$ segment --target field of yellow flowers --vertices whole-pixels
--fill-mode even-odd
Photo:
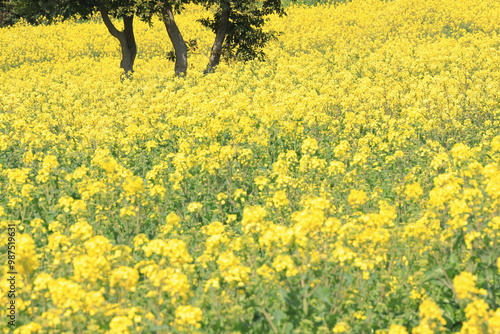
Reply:
[[[173,78],[173,65],[164,58],[171,47],[161,23],[137,25],[139,53],[133,80],[120,81],[118,45],[97,19],[33,27],[21,24],[0,30],[0,215],[2,260],[0,326],[4,333],[333,333],[420,334],[441,333],[500,334],[500,2],[495,0],[356,0],[343,5],[291,6],[285,18],[272,17],[267,28],[283,32],[266,50],[269,60],[221,65],[215,74],[202,75],[213,36],[194,20],[205,14],[193,6],[177,19],[186,39],[199,38],[199,52],[192,54],[187,78]]]

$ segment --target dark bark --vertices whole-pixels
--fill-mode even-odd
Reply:
[[[122,49],[122,58],[120,66],[123,68],[126,73],[133,73],[133,68],[137,53],[137,47],[134,34],[133,27],[133,22],[134,16],[124,16],[123,19],[124,24],[123,37],[124,43],[120,42]]]
[[[124,27],[123,31],[119,31],[113,24],[105,7],[101,4],[99,9],[103,20],[111,35],[117,39],[120,43],[122,53],[122,57],[121,61],[120,66],[125,72],[127,76],[133,72],[133,68],[135,60],[137,53],[137,47],[133,30],[133,15],[123,17],[123,21]]]
[[[188,64],[187,59],[187,53],[188,51],[186,43],[183,38],[181,33],[174,19],[174,16],[172,8],[170,5],[164,5],[162,8],[162,13],[163,19],[167,32],[172,43],[174,48],[175,56],[175,75],[178,76],[186,75],[187,71]]]
[[[229,18],[231,10],[228,4],[222,8],[221,15],[217,24],[216,30],[216,34],[214,42],[211,51],[209,62],[205,71],[204,72],[205,74],[214,72],[215,68],[220,62],[224,40],[228,32],[230,23]]]

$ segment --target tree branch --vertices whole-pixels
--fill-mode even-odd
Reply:
[[[229,19],[231,11],[229,4],[221,4],[221,12],[216,28],[216,34],[214,42],[211,51],[209,62],[205,71],[203,72],[206,74],[214,72],[215,67],[219,64],[222,52],[224,40],[227,34],[230,24]]]
[[[108,29],[109,33],[116,38],[119,39],[121,38],[122,32],[117,29],[116,28],[113,24],[109,16],[108,12],[106,8],[102,2],[99,2],[99,10],[101,14],[104,23]]]

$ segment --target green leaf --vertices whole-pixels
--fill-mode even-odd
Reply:
[[[323,302],[329,305],[329,306],[333,306],[333,304],[330,300],[331,292],[330,288],[326,287],[322,286],[324,287],[318,287],[314,294],[315,296]]]
[[[292,333],[292,332],[294,328],[293,324],[291,322],[287,322],[284,327],[284,332],[287,334]]]
[[[277,325],[279,325],[283,319],[286,319],[287,317],[286,313],[281,310],[277,309],[273,311],[273,322]]]

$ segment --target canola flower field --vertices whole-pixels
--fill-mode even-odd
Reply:
[[[289,6],[287,17],[271,17],[267,28],[284,32],[266,48],[268,61],[222,64],[214,74],[202,75],[213,36],[194,21],[205,13],[193,6],[177,19],[186,39],[199,38],[200,50],[192,54],[187,78],[173,78],[173,65],[164,58],[171,47],[161,23],[136,25],[139,53],[133,80],[120,81],[118,45],[98,19],[34,27],[22,24],[0,30],[0,215],[2,256],[0,326],[4,333],[329,333],[423,334],[440,333],[499,334],[500,324],[500,2],[493,0],[356,0],[343,5]],[[8,325],[8,225],[16,225],[16,327]]]

